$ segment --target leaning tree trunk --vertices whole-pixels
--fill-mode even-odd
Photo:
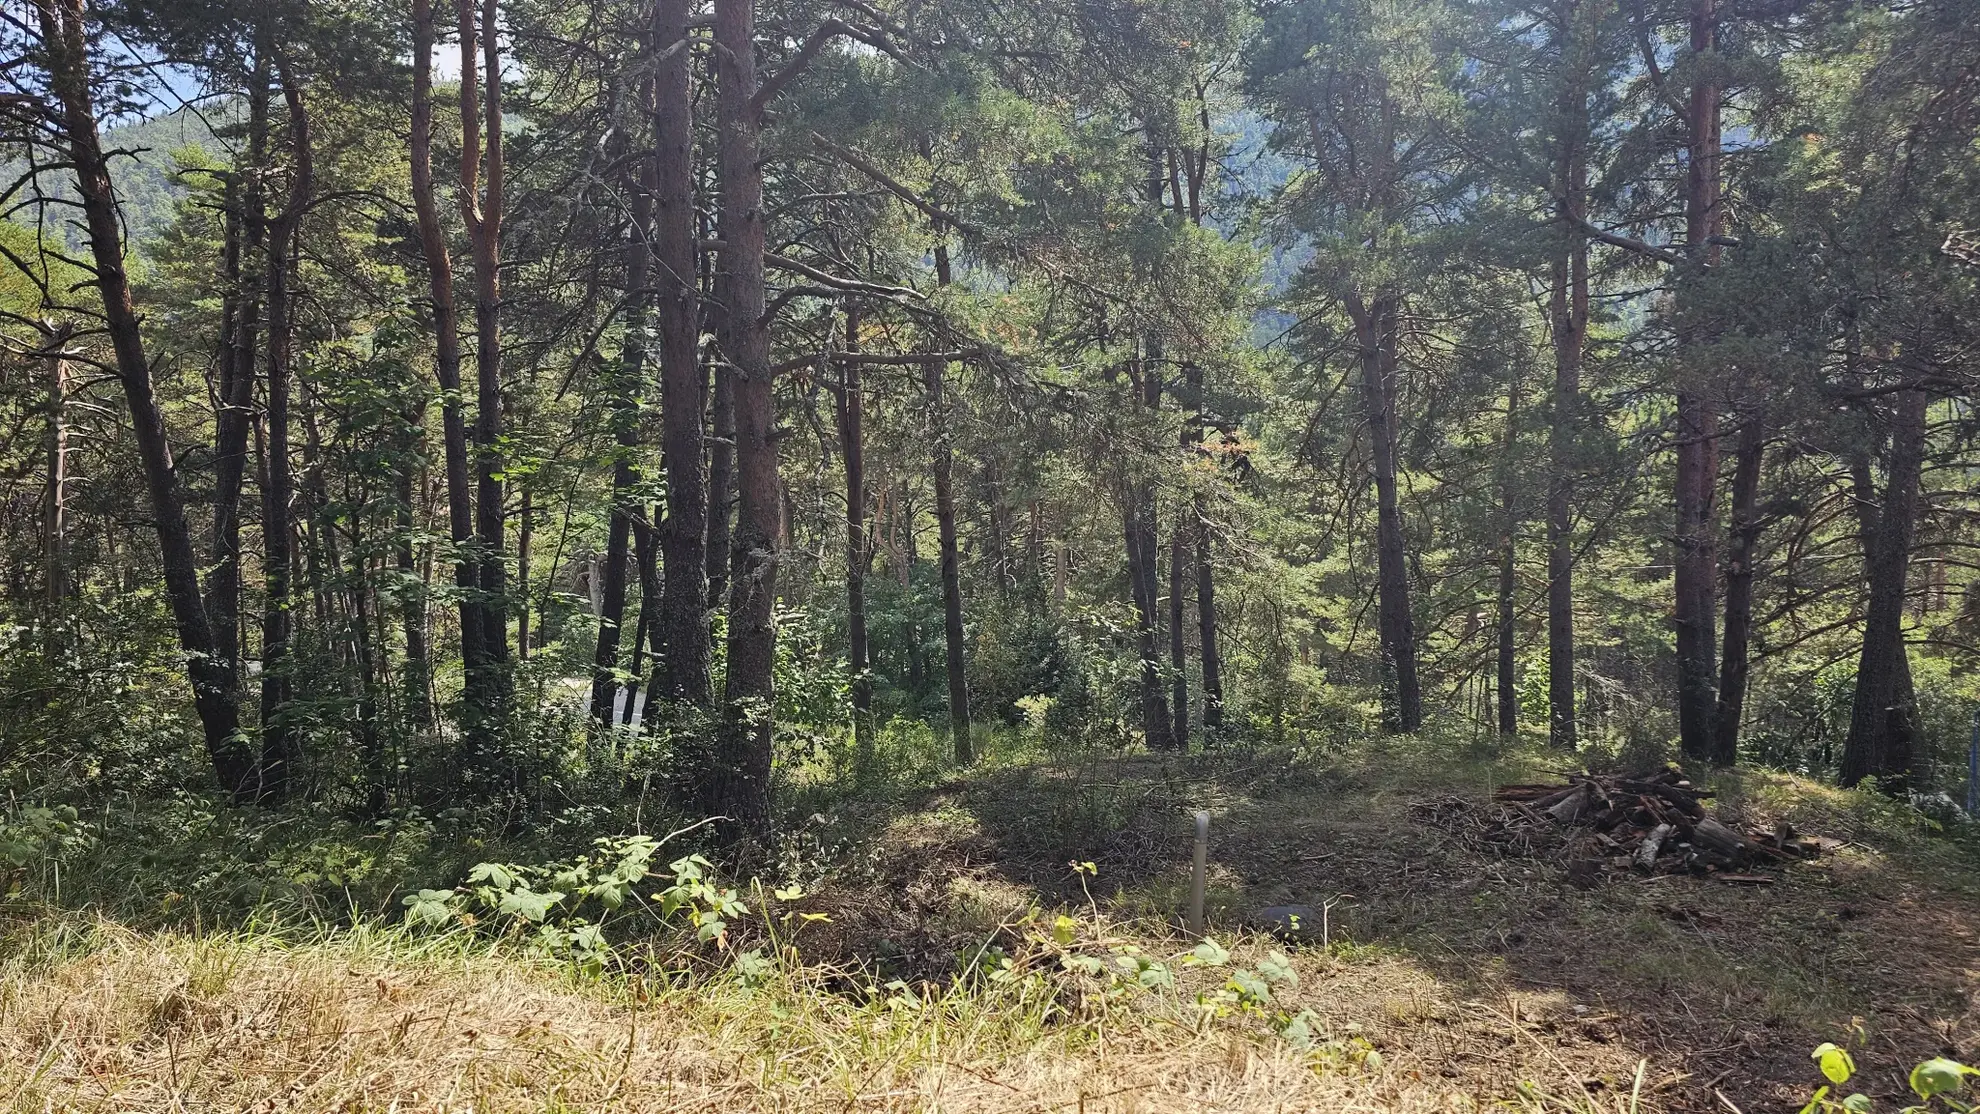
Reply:
[[[1754,563],[1758,540],[1764,526],[1758,514],[1758,498],[1766,436],[1763,413],[1750,414],[1740,431],[1732,483],[1731,549],[1727,557],[1721,677],[1715,714],[1712,761],[1725,767],[1735,765],[1749,673],[1749,641],[1752,618]]]
[[[1914,387],[1898,394],[1893,422],[1891,450],[1883,506],[1868,553],[1868,605],[1850,724],[1840,771],[1842,784],[1853,787],[1867,777],[1881,778],[1886,788],[1900,787],[1911,766],[1910,738],[1913,714],[1903,622],[1910,552],[1916,526],[1925,436],[1927,397]]]
[[[1710,760],[1716,702],[1717,669],[1714,652],[1716,549],[1713,509],[1717,476],[1717,415],[1697,368],[1682,368],[1677,396],[1676,539],[1674,558],[1675,625],[1679,674],[1679,726],[1682,752],[1689,758]],[[1702,63],[1691,90],[1688,108],[1689,142],[1686,199],[1687,249],[1690,267],[1698,272],[1716,266],[1724,224],[1720,193],[1720,90],[1712,78],[1714,66]],[[1691,0],[1690,45],[1694,58],[1716,51],[1717,27],[1716,0]],[[1707,339],[1697,320],[1685,321],[1682,347],[1693,351]],[[1684,311],[1694,316],[1703,309],[1694,298]],[[1682,276],[1680,282],[1696,282],[1697,274]]]
[[[725,711],[716,749],[694,774],[703,812],[730,818],[729,839],[746,831],[760,838],[768,835],[775,654],[774,603],[781,542],[781,498],[766,314],[764,224],[759,111],[753,103],[756,90],[753,0],[715,0],[720,223],[722,238],[718,267],[724,313],[723,345],[733,392],[737,517],[731,541]]]
[[[498,726],[506,719],[511,693],[507,628],[509,607],[504,556],[506,541],[501,440],[503,433],[503,394],[501,382],[501,243],[505,190],[503,90],[497,0],[482,0],[478,27],[473,0],[455,0],[461,53],[460,107],[463,139],[459,199],[472,247],[476,285],[476,419],[473,431],[476,475],[475,536],[483,667],[468,685],[467,698],[480,704],[481,714]],[[484,749],[470,758],[496,784],[514,786],[518,773],[506,756]],[[478,91],[477,64],[483,71]]]
[[[703,378],[698,349],[699,323],[697,224],[693,152],[691,52],[683,47],[666,56],[656,69],[653,156],[656,304],[667,515],[660,527],[663,593],[655,619],[659,649],[657,693],[704,710],[712,705],[708,563],[710,482],[704,465]],[[661,51],[686,40],[692,5],[688,0],[657,0],[653,44]]]
[[[1366,414],[1370,430],[1374,481],[1377,493],[1378,623],[1382,661],[1385,720],[1389,731],[1413,734],[1422,724],[1416,648],[1407,572],[1404,532],[1399,504],[1395,384],[1401,307],[1398,294],[1381,293],[1369,304],[1356,294],[1348,300],[1359,343]]]
[[[199,568],[160,403],[157,398],[127,275],[117,203],[97,129],[82,0],[36,0],[51,87],[84,215],[95,277],[105,308],[105,327],[111,341],[117,377],[125,393],[160,546],[166,591],[182,648],[209,757],[222,788],[238,801],[254,796],[254,758],[237,737],[239,722],[238,694],[232,669],[219,651],[200,590]]]
[[[293,343],[290,284],[296,238],[313,189],[313,164],[308,116],[297,77],[279,54],[277,64],[288,115],[292,161],[289,198],[281,215],[270,225],[266,258],[268,330],[268,378],[266,394],[267,480],[263,503],[263,542],[264,614],[262,631],[260,795],[277,802],[287,794],[289,770],[299,748],[287,707],[293,696],[291,655],[294,627],[290,589],[293,566],[290,510],[294,495],[288,427]]]
[[[432,126],[431,68],[434,26],[430,0],[413,0],[413,84],[411,110],[411,189],[429,281],[435,340],[435,376],[442,399],[444,467],[458,609],[463,674],[473,687],[462,702],[460,718],[464,754],[471,756],[492,752],[498,725],[482,702],[482,682],[490,670],[482,627],[483,610],[478,600],[478,571],[473,557],[474,517],[460,374],[462,358],[452,263],[438,211],[431,166]]]

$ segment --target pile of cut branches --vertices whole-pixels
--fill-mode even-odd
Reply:
[[[1412,810],[1420,821],[1434,824],[1483,849],[1522,856],[1559,848],[1567,860],[1569,881],[1591,886],[1606,872],[1657,875],[1688,874],[1747,885],[1771,885],[1781,867],[1838,846],[1834,841],[1799,834],[1784,820],[1771,830],[1735,828],[1709,815],[1704,803],[1714,794],[1693,785],[1676,766],[1630,776],[1570,774],[1566,784],[1518,784],[1502,786],[1493,795],[1494,806],[1460,818],[1452,814],[1453,798],[1421,802]]]

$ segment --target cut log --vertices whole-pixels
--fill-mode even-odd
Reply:
[[[1700,849],[1710,851],[1736,861],[1748,860],[1756,850],[1763,850],[1750,840],[1715,820],[1706,818],[1696,822],[1690,841]]]
[[[1674,824],[1660,824],[1645,836],[1637,849],[1634,860],[1636,868],[1646,873],[1654,872],[1657,860],[1665,842],[1675,830]]]
[[[1589,809],[1591,790],[1584,784],[1576,786],[1574,791],[1552,806],[1544,810],[1546,814],[1561,824],[1570,825],[1577,823]]]

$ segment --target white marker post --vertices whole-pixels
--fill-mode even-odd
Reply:
[[[1195,833],[1188,928],[1193,935],[1201,936],[1204,931],[1204,911],[1207,869],[1207,851],[1210,817],[1208,811],[1198,811],[1195,815]]]

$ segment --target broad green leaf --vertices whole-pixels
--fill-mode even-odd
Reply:
[[[1206,937],[1190,954],[1191,958],[1198,963],[1211,966],[1222,966],[1230,961],[1230,953],[1213,939]]]
[[[1961,1090],[1964,1084],[1963,1077],[1969,1074],[1980,1074],[1974,1069],[1948,1059],[1934,1058],[1918,1064],[1911,1073],[1909,1080],[1911,1088],[1921,1099],[1928,1100],[1938,1095],[1945,1095]]]
[[[1845,1082],[1854,1074],[1855,1066],[1847,1051],[1832,1043],[1824,1043],[1816,1048],[1810,1056],[1818,1062],[1822,1074],[1833,1083],[1840,1084]]]

